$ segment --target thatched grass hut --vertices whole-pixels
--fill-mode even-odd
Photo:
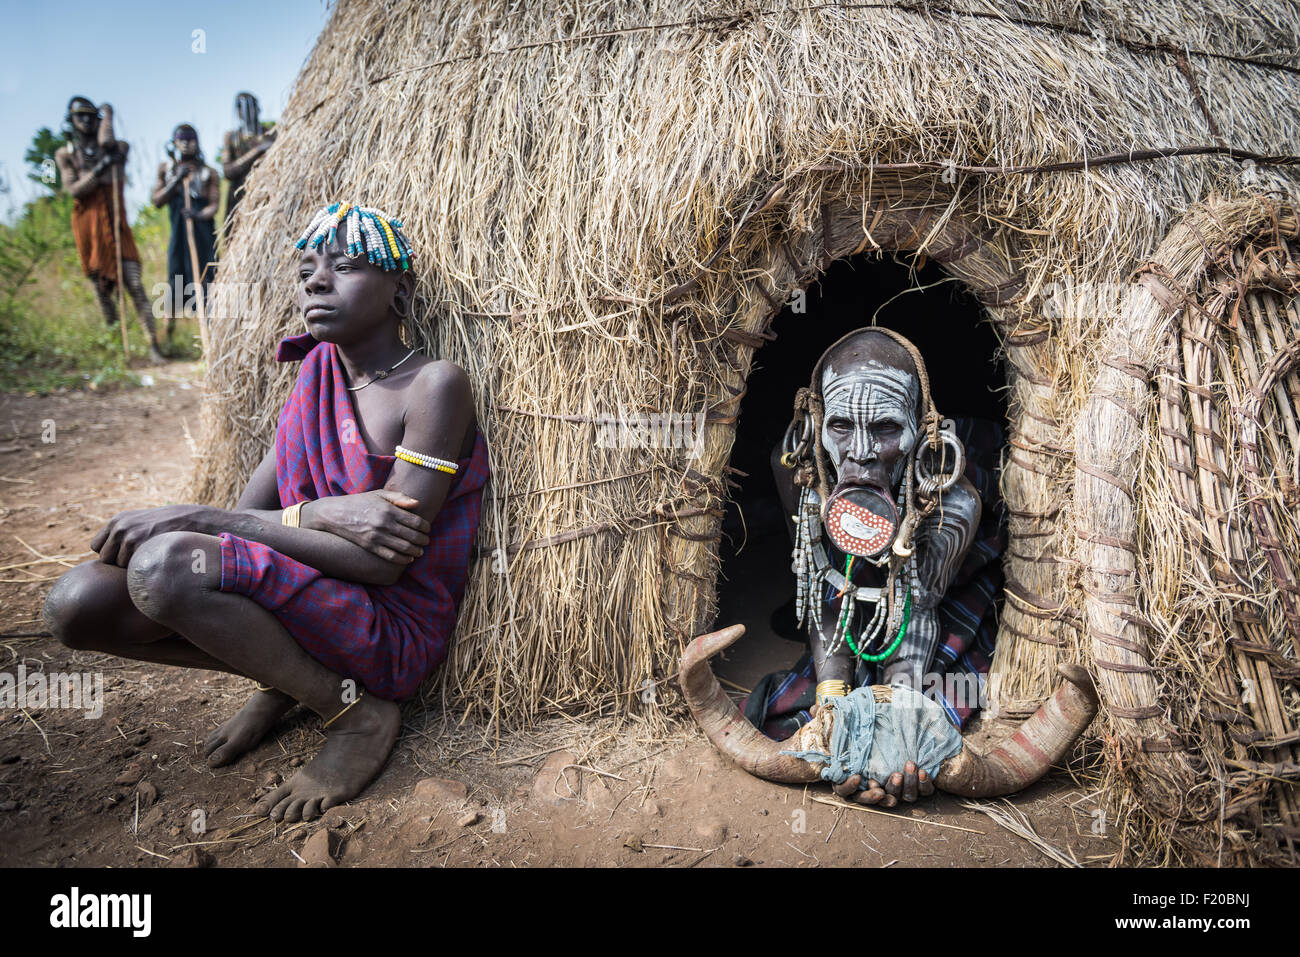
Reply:
[[[1126,860],[1294,860],[1300,825],[1298,773],[1300,387],[1295,154],[1300,153],[1300,13],[1292,1],[1133,3],[1016,2],[823,4],[765,9],[699,3],[457,4],[340,0],[299,79],[274,149],[253,176],[221,278],[251,284],[214,333],[197,495],[229,504],[266,447],[295,370],[272,362],[273,340],[294,329],[290,240],[309,212],[327,199],[354,197],[401,213],[422,254],[415,342],[461,363],[473,375],[494,465],[476,562],[444,688],[462,707],[482,707],[507,723],[573,704],[633,710],[671,702],[675,656],[715,615],[720,531],[737,415],[756,354],[774,363],[770,325],[785,302],[840,258],[864,252],[937,263],[978,298],[1004,349],[1010,423],[1001,481],[1011,530],[990,710],[1014,718],[1047,695],[1057,660],[1080,660],[1097,674],[1106,703],[1095,729],[1112,827],[1124,827]],[[612,449],[598,441],[603,416],[706,411],[699,457],[672,448]]]

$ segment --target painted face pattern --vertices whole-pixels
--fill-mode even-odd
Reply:
[[[839,370],[828,364],[822,375],[824,415],[821,439],[837,475],[841,474],[843,461],[847,458],[864,463],[875,462],[885,450],[880,427],[890,422],[899,429],[898,457],[890,469],[890,486],[895,489],[901,480],[907,455],[914,448],[918,432],[917,405],[919,398],[919,382],[913,373],[873,360],[865,360],[861,363]],[[837,418],[853,423],[847,448],[832,435],[829,424]]]

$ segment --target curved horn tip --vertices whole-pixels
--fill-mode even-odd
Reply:
[[[1057,666],[1058,674],[1075,685],[1084,693],[1092,699],[1098,699],[1098,694],[1094,678],[1090,672],[1080,664],[1072,662],[1060,662]]]
[[[683,655],[684,659],[688,654],[692,657],[707,659],[731,646],[745,634],[746,626],[742,624],[737,623],[713,632],[700,635],[691,641]]]
[[[733,644],[745,633],[744,625],[736,624],[698,637],[691,641],[681,655],[678,681],[687,705],[706,736],[720,752],[751,774],[774,781],[790,783],[811,783],[819,778],[819,772],[802,759],[780,753],[788,746],[768,738],[746,720],[735,703],[726,695],[708,663],[709,658]]]

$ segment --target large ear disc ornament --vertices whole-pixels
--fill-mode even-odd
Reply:
[[[836,548],[845,554],[869,558],[877,556],[890,547],[898,532],[898,513],[894,503],[875,489],[863,487],[852,487],[838,491],[831,496],[826,506],[824,525],[827,534]]]

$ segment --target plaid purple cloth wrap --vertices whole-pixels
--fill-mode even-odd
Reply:
[[[244,594],[272,612],[309,655],[332,671],[355,680],[377,697],[398,701],[414,696],[420,685],[445,659],[465,586],[481,510],[481,492],[489,476],[487,448],[481,432],[476,432],[473,453],[462,460],[445,502],[433,520],[429,545],[392,586],[363,585],[335,579],[264,545],[221,533],[222,591]],[[384,487],[396,457],[369,453],[361,436],[335,347],[301,334],[281,341],[277,361],[304,360],[292,393],[279,418],[275,442],[278,489],[282,508],[304,500],[358,493]]]
[[[982,498],[982,517],[976,536],[939,607],[940,641],[927,674],[927,683],[918,690],[940,703],[954,726],[960,729],[976,709],[972,705],[983,697],[997,633],[997,604],[1004,582],[1001,560],[1008,538],[1005,514],[999,491],[1000,457],[1005,435],[999,423],[975,418],[955,419],[957,433],[966,450],[966,475]],[[770,737],[784,741],[810,719],[809,710],[815,703],[815,675],[810,653],[805,652],[790,670],[775,672],[764,677],[741,705],[747,718]],[[855,685],[874,683],[877,677],[874,666],[860,666]]]

